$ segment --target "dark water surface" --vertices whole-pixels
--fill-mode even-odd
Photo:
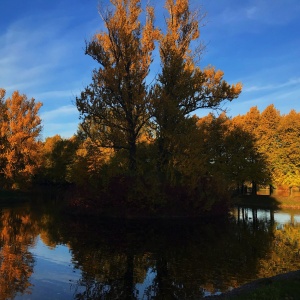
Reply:
[[[300,211],[280,211],[274,212],[261,210],[241,209],[234,210],[231,217],[225,220],[136,220],[132,221],[114,220],[85,219],[60,215],[38,203],[29,203],[17,206],[0,208],[0,299],[174,299],[200,299],[208,295],[221,293],[255,279],[274,275],[292,270],[300,269]]]

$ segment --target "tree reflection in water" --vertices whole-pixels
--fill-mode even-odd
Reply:
[[[74,297],[79,299],[188,299],[203,296],[205,291],[213,293],[217,291],[226,291],[230,287],[236,287],[259,277],[271,276],[281,272],[300,268],[300,262],[297,255],[291,256],[292,248],[282,249],[286,243],[283,239],[280,246],[277,239],[285,236],[277,231],[274,223],[256,219],[239,222],[233,218],[222,222],[178,221],[125,221],[81,223],[77,220],[67,222],[73,228],[68,231],[77,234],[66,237],[72,250],[76,267],[82,270],[82,278],[76,285]],[[269,268],[267,273],[266,264],[273,264],[274,255],[280,257],[277,268]],[[289,230],[297,227],[290,225],[286,225],[284,230]],[[290,235],[289,239],[298,238]],[[150,273],[152,280],[147,280]],[[292,260],[287,265],[290,256]],[[280,261],[285,262],[283,267]]]
[[[28,251],[28,247],[33,244],[36,233],[36,224],[33,223],[29,212],[25,210],[20,210],[2,209],[0,212],[0,269],[0,299],[12,299],[19,293],[30,293],[29,289],[31,285],[29,281],[29,278],[33,272],[34,262],[32,254]]]
[[[199,299],[207,293],[224,292],[230,287],[236,287],[255,279],[265,277],[292,270],[300,269],[300,225],[291,223],[277,227],[273,212],[267,212],[268,218],[258,218],[258,211],[243,209],[236,216],[223,220],[130,220],[104,220],[64,216],[50,212],[43,206],[34,205],[30,208],[1,210],[0,229],[1,236],[0,263],[0,299],[14,298],[16,294],[30,291],[29,278],[33,272],[34,260],[27,247],[34,245],[35,238],[39,235],[45,244],[55,251],[55,245],[64,245],[70,249],[72,255],[74,268],[80,270],[80,279],[70,283],[74,299]]]

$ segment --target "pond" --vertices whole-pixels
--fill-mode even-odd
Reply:
[[[72,217],[55,213],[50,205],[43,205],[37,201],[0,209],[0,299],[170,299],[200,299],[212,294],[219,294],[258,278],[267,277],[288,271],[300,269],[300,211],[278,211],[256,210],[245,208],[237,208],[232,212],[232,216],[225,220],[189,220],[185,219],[167,220],[150,219],[146,220],[103,220],[87,218]]]

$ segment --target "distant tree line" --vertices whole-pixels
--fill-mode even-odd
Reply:
[[[218,209],[225,209],[229,198],[234,191],[241,190],[245,183],[251,183],[254,193],[256,185],[271,185],[275,188],[281,186],[288,188],[300,185],[299,167],[300,155],[299,148],[300,114],[291,109],[290,114],[282,115],[272,104],[261,112],[254,106],[244,115],[240,115],[230,118],[224,113],[217,115],[211,113],[201,118],[194,116],[188,119],[185,135],[178,135],[169,154],[167,170],[163,181],[158,166],[160,162],[158,139],[152,127],[145,128],[137,142],[135,175],[128,167],[128,152],[124,149],[115,149],[102,146],[99,140],[93,138],[85,133],[80,126],[76,135],[66,140],[58,135],[41,140],[39,135],[41,130],[41,120],[38,114],[41,104],[17,92],[5,100],[5,92],[1,89],[1,188],[12,189],[26,189],[43,186],[49,188],[71,186],[74,192],[71,205],[101,210],[103,206],[112,206],[116,209],[147,210],[151,212],[169,210],[175,214],[179,207],[182,211],[196,213]]]

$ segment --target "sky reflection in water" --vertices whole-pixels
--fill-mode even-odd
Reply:
[[[41,299],[45,300],[73,299],[74,291],[72,288],[72,283],[77,282],[80,278],[80,272],[73,267],[72,260],[72,255],[69,248],[65,245],[59,245],[53,248],[51,248],[45,245],[38,235],[35,245],[29,248],[29,250],[33,255],[35,262],[34,272],[29,280],[33,285],[30,295],[19,295],[14,299]]]

